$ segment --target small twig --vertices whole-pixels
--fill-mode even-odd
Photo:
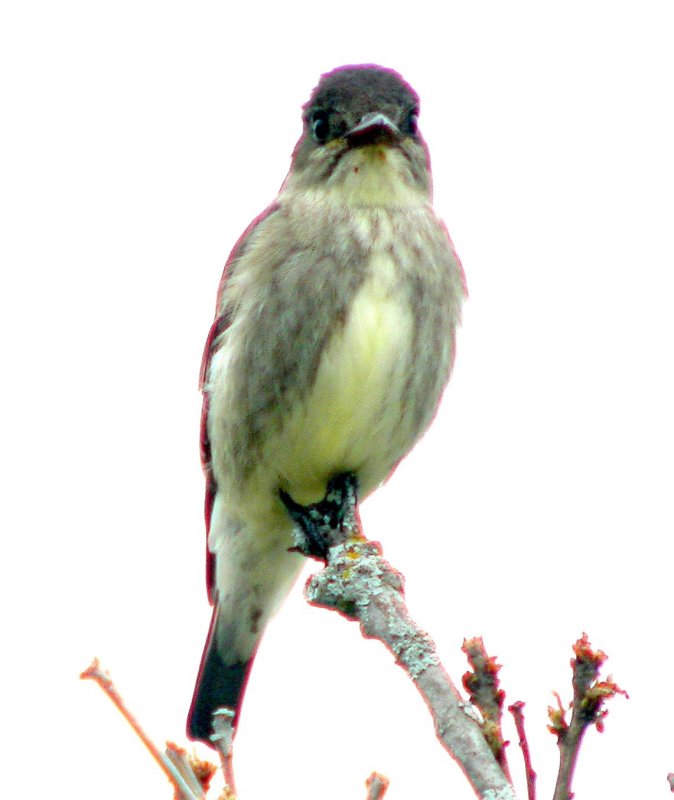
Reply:
[[[536,800],[536,779],[537,775],[532,766],[531,757],[525,730],[523,709],[525,704],[521,701],[518,701],[508,707],[508,709],[514,717],[515,724],[519,739],[519,743],[522,753],[524,762],[526,777],[528,800]]]
[[[570,724],[565,721],[565,710],[557,694],[558,708],[548,708],[548,715],[551,723],[548,727],[557,737],[560,754],[560,765],[553,800],[569,800],[573,797],[571,786],[582,739],[587,729],[593,724],[600,733],[604,728],[603,721],[608,712],[603,706],[606,700],[618,694],[622,694],[627,697],[627,693],[621,689],[609,678],[604,681],[597,681],[600,667],[606,661],[606,654],[600,650],[594,651],[591,647],[586,633],[573,646],[575,658],[571,660],[574,696],[571,704],[572,714]]]
[[[481,637],[464,640],[462,649],[468,660],[472,670],[465,673],[462,680],[464,687],[469,694],[471,702],[480,710],[483,718],[482,728],[486,739],[499,765],[510,782],[512,782],[507,762],[506,747],[508,743],[504,739],[501,725],[503,704],[506,692],[500,689],[498,675],[501,666],[496,662],[496,658],[488,655]]]
[[[213,777],[217,771],[217,767],[208,761],[202,760],[193,755],[189,755],[185,749],[172,742],[167,742],[165,751],[166,755],[183,777],[194,793],[198,796],[202,794],[206,795]]]
[[[382,800],[389,786],[389,779],[379,773],[373,772],[366,781],[366,787],[368,791],[366,800]]]
[[[183,800],[204,800],[203,792],[194,793],[180,772],[166,755],[161,753],[143,729],[140,724],[128,709],[108,674],[101,669],[98,660],[94,659],[91,665],[81,673],[80,678],[94,680],[111,700],[141,740],[174,787],[177,794]]]
[[[235,711],[229,708],[223,707],[215,710],[212,716],[212,725],[213,733],[210,738],[220,757],[226,784],[233,794],[236,794],[233,766],[233,744]]]

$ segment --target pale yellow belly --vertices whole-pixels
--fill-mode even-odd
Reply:
[[[402,457],[410,437],[403,404],[403,390],[406,382],[411,342],[412,316],[409,306],[399,301],[389,279],[384,280],[375,275],[356,296],[344,327],[337,331],[324,352],[312,390],[306,398],[291,411],[267,461],[277,475],[280,484],[298,503],[307,504],[323,498],[327,479],[343,471],[357,472],[361,485],[361,496],[369,492],[385,479],[397,460]]]

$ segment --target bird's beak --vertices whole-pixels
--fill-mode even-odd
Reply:
[[[358,123],[345,133],[345,137],[350,144],[356,145],[384,141],[397,141],[400,137],[400,132],[397,126],[384,114],[377,112],[365,114]]]

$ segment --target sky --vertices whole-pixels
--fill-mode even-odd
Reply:
[[[405,575],[410,612],[431,635],[455,683],[466,668],[460,649],[464,637],[480,635],[501,664],[507,702],[523,700],[541,799],[552,795],[558,750],[545,725],[554,690],[569,701],[571,644],[584,632],[610,657],[605,669],[630,696],[611,701],[605,733],[588,732],[576,773],[575,798],[667,796],[666,774],[674,770],[672,592],[673,479],[674,105],[673,13],[669,2],[456,3],[227,4],[141,1],[96,3],[7,3],[0,14],[0,100],[3,111],[0,156],[0,344],[5,377],[0,424],[3,475],[1,593],[5,642],[0,681],[6,796],[67,795],[70,799],[170,798],[168,783],[101,691],[77,676],[97,655],[152,738],[185,744],[184,723],[210,615],[204,585],[203,481],[198,457],[199,395],[196,380],[222,266],[242,229],[276,196],[300,130],[300,109],[322,73],[345,63],[376,62],[399,70],[421,95],[420,127],[432,152],[436,210],[445,219],[464,266],[469,288],[454,374],[433,427],[388,483],[362,506],[365,533],[383,543],[386,558]],[[250,681],[234,754],[240,797],[359,798],[373,769],[391,778],[387,800],[424,796],[473,797],[459,770],[438,744],[422,701],[381,644],[362,640],[355,625],[302,600],[310,565],[267,632]],[[514,728],[507,719],[513,773],[522,797],[525,790]]]

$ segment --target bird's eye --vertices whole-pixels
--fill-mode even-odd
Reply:
[[[326,111],[318,110],[313,113],[311,121],[311,130],[313,137],[318,144],[324,144],[329,137],[330,129],[329,117]]]
[[[406,133],[412,136],[416,135],[418,127],[418,109],[413,109],[408,112],[406,117],[404,127]]]

